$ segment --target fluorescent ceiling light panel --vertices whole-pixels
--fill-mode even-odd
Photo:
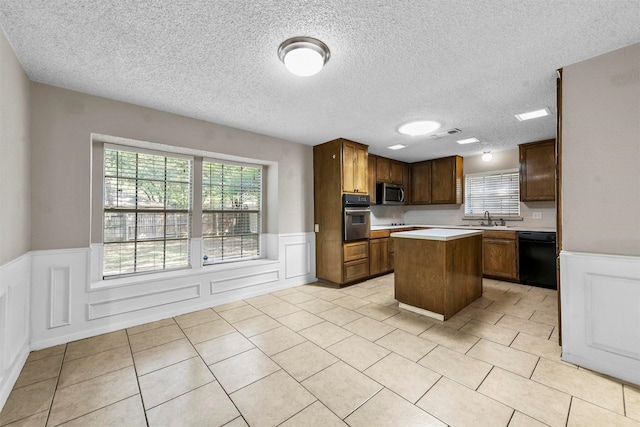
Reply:
[[[406,148],[406,146],[402,144],[398,144],[391,146],[387,147],[388,149],[393,150],[397,150],[401,149]]]
[[[456,141],[459,144],[466,144],[478,142],[480,141],[477,138],[473,137],[469,138],[468,138]]]
[[[425,135],[434,131],[440,128],[441,124],[437,122],[433,121],[413,121],[405,124],[399,127],[398,132],[405,135],[416,136]]]
[[[537,118],[547,116],[551,114],[551,112],[549,108],[546,108],[538,110],[517,114],[515,114],[515,116],[519,121],[523,121]]]

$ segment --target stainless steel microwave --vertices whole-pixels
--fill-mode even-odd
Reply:
[[[398,184],[382,183],[377,183],[376,188],[376,204],[393,205],[405,205],[405,200],[404,187]]]

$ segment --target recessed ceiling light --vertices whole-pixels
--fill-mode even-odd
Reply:
[[[547,116],[551,114],[551,112],[549,108],[543,108],[545,109],[541,109],[533,111],[517,114],[515,114],[515,116],[519,121],[523,121],[537,118]]]
[[[482,156],[482,160],[487,162],[492,160],[492,155],[490,151],[486,151],[488,152],[484,152]]]
[[[393,150],[397,150],[401,149],[406,148],[406,146],[402,144],[398,144],[391,146],[387,147],[388,149]]]
[[[469,138],[468,138],[456,141],[457,143],[462,144],[466,144],[478,142],[480,141],[477,138],[473,137]]]
[[[413,121],[405,124],[399,127],[398,132],[402,134],[413,136],[425,135],[434,131],[440,128],[441,124],[437,122],[433,121]]]
[[[329,60],[330,54],[329,48],[322,41],[309,37],[294,37],[283,42],[278,49],[278,56],[290,72],[296,75],[304,77],[315,75],[321,70],[325,63]]]

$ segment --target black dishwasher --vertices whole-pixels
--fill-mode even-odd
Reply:
[[[557,289],[556,262],[556,232],[536,232],[522,231],[518,232],[519,244],[519,279],[521,283],[552,289]]]

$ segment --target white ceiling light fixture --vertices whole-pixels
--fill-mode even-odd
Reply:
[[[490,151],[486,151],[488,152],[484,152],[482,156],[482,160],[487,162],[492,160],[492,155]]]
[[[405,135],[414,136],[426,135],[440,128],[441,124],[435,121],[412,121],[414,122],[409,122],[403,125],[398,128],[398,132]]]
[[[515,114],[515,116],[519,121],[523,121],[538,118],[547,116],[551,114],[550,108],[546,107],[547,108],[532,111],[518,114]]]
[[[330,53],[328,46],[320,40],[314,38],[301,36],[288,39],[281,44],[278,49],[278,56],[290,72],[298,76],[305,77],[317,74],[323,67],[329,59]]]
[[[480,140],[474,137],[470,137],[472,138],[468,138],[455,141],[459,144],[466,144],[478,142]]]
[[[393,150],[397,150],[406,148],[406,146],[402,144],[398,144],[391,146],[387,147],[388,149]]]

